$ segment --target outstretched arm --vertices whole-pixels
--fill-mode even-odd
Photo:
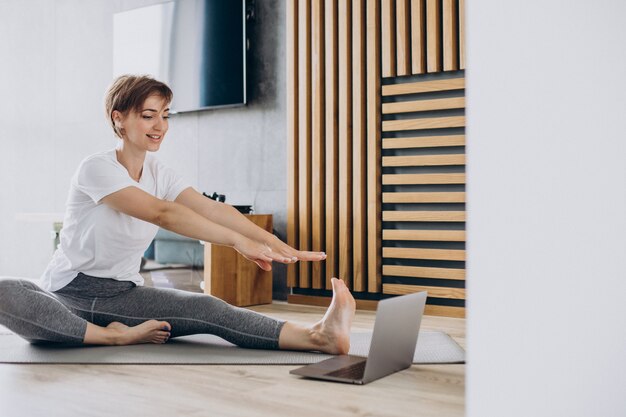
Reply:
[[[102,199],[103,203],[116,210],[131,216],[154,224],[171,231],[196,239],[232,247],[248,259],[256,263],[264,270],[271,270],[271,262],[275,260],[285,262],[287,257],[268,249],[266,245],[251,239],[236,231],[218,224],[200,215],[193,210],[180,203],[161,200],[138,188],[131,186],[110,194]]]
[[[322,252],[300,251],[295,249],[283,242],[274,235],[259,227],[250,221],[235,208],[227,204],[217,202],[202,195],[190,187],[179,194],[176,201],[213,222],[235,231],[240,234],[265,245],[269,248],[271,252],[285,258],[284,263],[294,262],[298,260],[311,261],[319,261],[325,259],[326,255]]]

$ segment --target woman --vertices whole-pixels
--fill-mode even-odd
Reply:
[[[78,344],[120,345],[143,343],[165,343],[169,338],[199,333],[212,333],[242,347],[275,349],[316,350],[333,354],[348,353],[349,333],[356,303],[342,280],[332,278],[333,300],[324,317],[312,326],[303,326],[270,318],[248,310],[234,307],[212,296],[176,290],[144,287],[139,268],[141,257],[160,227],[196,239],[232,247],[263,270],[270,270],[272,262],[322,261],[325,253],[298,251],[252,223],[232,207],[206,198],[184,183],[178,175],[149,154],[158,150],[168,130],[168,115],[172,92],[167,85],[146,76],[121,76],[114,81],[107,93],[105,102],[106,114],[115,133],[122,140],[117,148],[90,156],[82,161],[71,182],[60,245],[43,275],[41,288],[27,280],[0,279],[0,323],[32,343],[55,342]]]

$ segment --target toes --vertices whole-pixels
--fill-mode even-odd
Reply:
[[[332,278],[331,280],[332,288],[335,293],[342,293],[349,292],[349,291],[344,281],[340,279],[336,278]]]
[[[160,341],[166,340],[169,339],[170,335],[169,333],[159,333],[161,334],[157,334],[154,338],[159,340]]]
[[[331,282],[333,286],[333,289],[338,290],[342,289],[343,288],[347,288],[344,281],[341,279],[335,277],[331,279]]]
[[[169,336],[167,335],[157,335],[151,339],[152,343],[160,344],[164,344],[165,343],[169,340]]]

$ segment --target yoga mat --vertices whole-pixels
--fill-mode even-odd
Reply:
[[[17,335],[5,331],[0,334],[0,363],[44,363],[67,364],[206,364],[297,365],[315,363],[333,356],[325,354],[312,352],[261,350],[240,348],[214,335],[203,334],[184,336],[169,340],[166,344],[147,344],[123,346],[86,346],[32,345]],[[465,363],[465,352],[447,333],[432,331],[422,331],[419,335],[413,363],[421,364]],[[352,333],[350,354],[367,356],[371,339],[371,332]]]

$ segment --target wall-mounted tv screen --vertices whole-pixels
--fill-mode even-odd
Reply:
[[[246,14],[245,0],[178,0],[114,14],[114,76],[130,73],[135,74],[148,74],[169,84],[174,93],[171,109],[173,113],[201,110],[219,107],[242,105],[246,103]]]

